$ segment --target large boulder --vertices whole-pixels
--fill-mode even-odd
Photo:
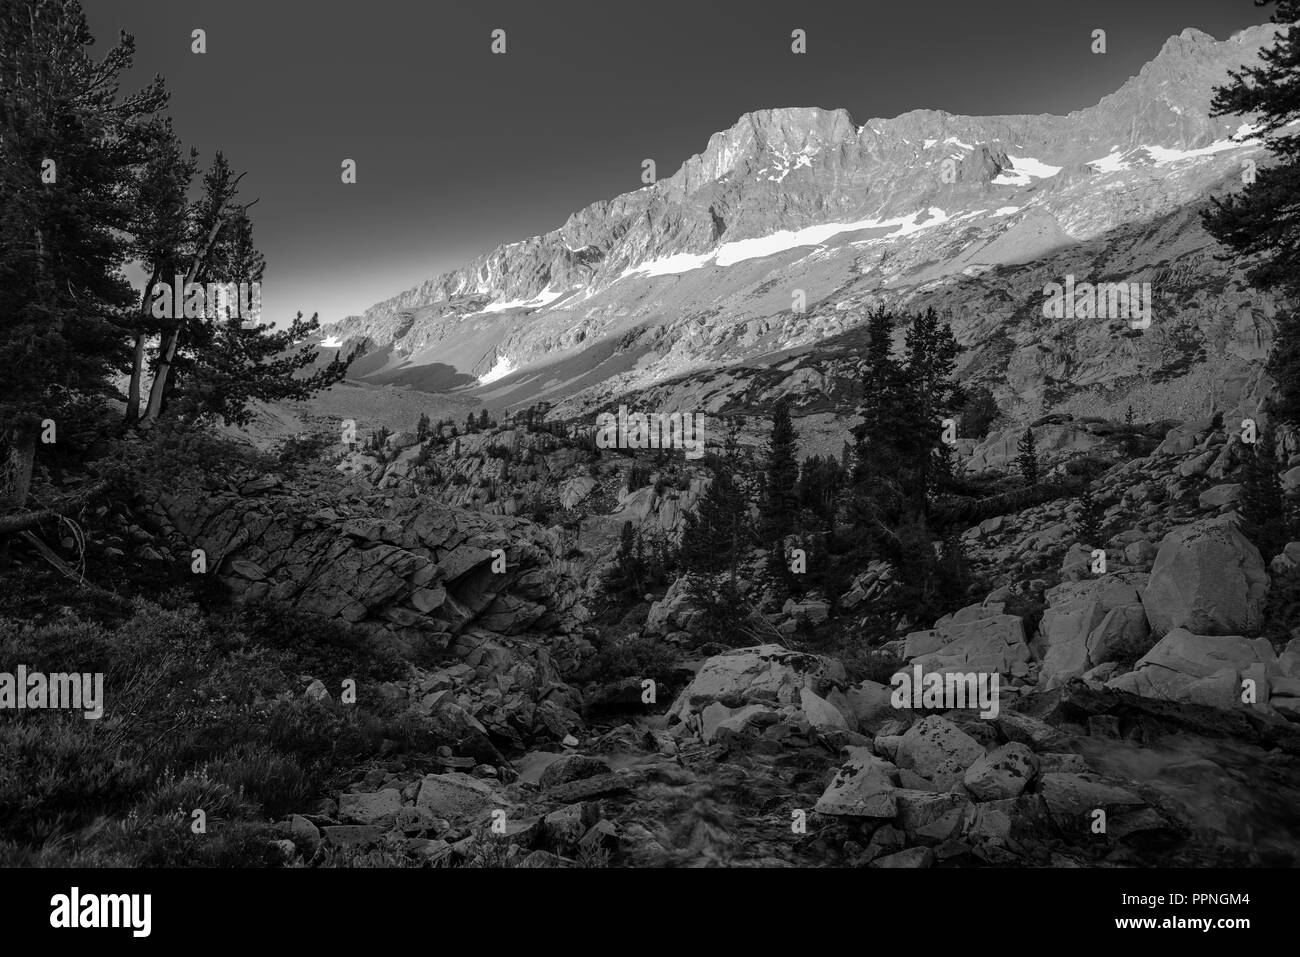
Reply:
[[[1136,794],[1093,775],[1062,773],[1047,773],[1042,776],[1040,789],[1052,820],[1066,834],[1083,835],[1089,833],[1095,811],[1100,808],[1110,814],[1144,806],[1145,802]]]
[[[596,487],[597,481],[589,476],[577,476],[566,481],[561,485],[560,496],[560,503],[562,508],[571,509],[586,499]]]
[[[848,729],[848,723],[844,715],[834,704],[805,687],[801,689],[799,706],[810,724],[814,727]]]
[[[910,770],[929,781],[943,791],[961,781],[967,770],[986,753],[983,746],[948,720],[938,715],[932,715],[911,726],[902,737],[896,752],[896,762],[899,768]]]
[[[373,793],[342,793],[339,799],[339,820],[349,824],[391,826],[402,807],[401,792],[394,788],[387,788]]]
[[[894,796],[897,768],[891,763],[874,755],[869,748],[849,746],[847,758],[837,771],[832,781],[814,807],[815,812],[829,815],[876,818],[893,818],[898,811]]]
[[[1269,582],[1259,550],[1243,535],[1232,516],[1223,516],[1175,529],[1163,538],[1142,599],[1152,630],[1159,636],[1179,627],[1200,635],[1232,635],[1253,630],[1259,625]]]
[[[1187,453],[1199,445],[1203,436],[1213,429],[1213,420],[1207,419],[1188,421],[1175,426],[1169,430],[1160,444],[1154,451],[1153,455],[1179,455]]]
[[[844,685],[846,677],[844,668],[838,661],[817,655],[791,651],[779,645],[768,644],[734,650],[709,658],[674,703],[668,714],[669,723],[695,724],[703,711],[711,704],[718,703],[728,708],[740,708],[748,704],[803,707],[805,688],[822,699],[833,687]]]
[[[897,717],[897,712],[892,703],[892,688],[868,679],[841,691],[832,691],[827,699],[847,718],[852,729],[873,735],[885,721]]]
[[[1022,619],[1016,615],[997,614],[960,622],[951,621],[934,630],[936,639],[942,642],[935,650],[913,657],[910,664],[920,665],[925,673],[974,672],[1024,675],[1027,671],[1030,654],[1025,639]],[[909,636],[909,649],[916,647]]]
[[[1266,676],[1277,671],[1277,659],[1269,642],[1264,638],[1251,639],[1241,636],[1197,635],[1179,627],[1169,633],[1138,661],[1133,671],[1109,680],[1109,687],[1147,697],[1188,702],[1224,708],[1241,706],[1242,677],[1253,677],[1266,684]],[[1265,703],[1268,699],[1267,687],[1259,689],[1258,700]]]
[[[702,614],[700,609],[692,602],[688,593],[688,579],[684,576],[674,581],[662,599],[654,602],[649,610],[644,628],[645,632],[650,635],[664,635],[677,631],[691,632]]]
[[[963,779],[964,786],[979,800],[984,801],[1008,799],[1018,797],[1038,772],[1039,763],[1037,757],[1030,748],[1018,742],[1010,742],[980,757],[966,770]]]
[[[460,772],[450,772],[443,774],[429,774],[422,779],[416,800],[416,806],[428,810],[437,817],[451,820],[464,819],[476,819],[498,803],[497,795],[491,786],[482,780]]]
[[[1040,622],[1039,634],[1043,649],[1040,679],[1049,690],[1111,659],[1113,655],[1127,647],[1145,651],[1149,628],[1140,594],[1149,577],[1144,574],[1120,573],[1099,578],[1065,582],[1046,591],[1047,607]]]

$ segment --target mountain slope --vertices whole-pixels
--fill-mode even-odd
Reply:
[[[509,245],[325,329],[329,343],[363,344],[371,353],[357,371],[368,381],[435,390],[465,388],[495,407],[566,399],[579,411],[630,388],[814,343],[855,327],[867,305],[882,300],[919,301],[945,309],[967,351],[965,361],[996,386],[1004,403],[1035,408],[1074,390],[1181,378],[1201,364],[1237,377],[1268,348],[1275,304],[1246,287],[1238,266],[1213,260],[1214,245],[1196,215],[1209,196],[1238,186],[1244,165],[1267,156],[1244,123],[1208,116],[1213,87],[1270,41],[1274,27],[1265,24],[1222,42],[1192,28],[1173,38],[1117,92],[1071,115],[964,117],[925,109],[857,126],[845,111],[791,107],[748,114],[665,180],[579,211],[554,232]],[[1067,275],[1094,281],[1152,282],[1156,298],[1154,324],[1139,334],[1112,320],[1042,320],[1042,287]]]

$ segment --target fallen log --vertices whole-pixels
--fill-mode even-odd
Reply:
[[[101,481],[81,490],[57,505],[43,509],[0,516],[0,536],[10,535],[34,528],[44,521],[74,512],[92,498],[103,492],[108,486],[108,481]]]

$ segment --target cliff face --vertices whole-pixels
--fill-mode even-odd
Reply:
[[[324,330],[331,340],[365,342],[370,353],[353,371],[366,379],[433,389],[477,384],[480,396],[497,406],[579,396],[579,404],[676,375],[808,345],[856,326],[865,306],[881,299],[920,300],[947,310],[974,372],[996,383],[1006,401],[1035,407],[1055,392],[1182,377],[1198,366],[1233,376],[1263,355],[1271,338],[1274,304],[1245,287],[1238,265],[1219,261],[1197,215],[1210,196],[1236,188],[1247,165],[1268,155],[1237,117],[1210,117],[1212,89],[1271,42],[1272,26],[1260,26],[1222,42],[1191,28],[1170,39],[1138,75],[1093,107],[1064,116],[963,117],[926,109],[857,126],[845,111],[790,107],[746,114],[668,178],[575,213],[556,231],[505,246]],[[1067,275],[1093,281],[1151,282],[1155,297],[1154,323],[1138,334],[1102,320],[1043,320],[1042,287]]]

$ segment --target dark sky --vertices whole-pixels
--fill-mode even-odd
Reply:
[[[103,47],[123,26],[137,38],[136,84],[159,72],[168,81],[179,134],[207,159],[219,147],[246,176],[241,191],[261,200],[252,213],[268,266],[263,286],[264,319],[284,321],[299,309],[333,322],[497,246],[557,228],[573,210],[640,187],[641,161],[650,156],[665,177],[746,111],[783,106],[844,107],[858,123],[923,107],[965,114],[1065,112],[1091,105],[1136,73],[1168,37],[1192,25],[1220,39],[1269,15],[1246,0],[907,0],[895,4],[872,0],[518,0],[85,0],[91,26]],[[1094,56],[1089,50],[1093,28],[1107,29],[1108,53]],[[508,54],[490,54],[490,32],[507,30]],[[790,53],[790,32],[807,30],[808,53]],[[192,29],[207,30],[207,54],[190,53]],[[357,184],[340,183],[343,158],[358,162]]]

